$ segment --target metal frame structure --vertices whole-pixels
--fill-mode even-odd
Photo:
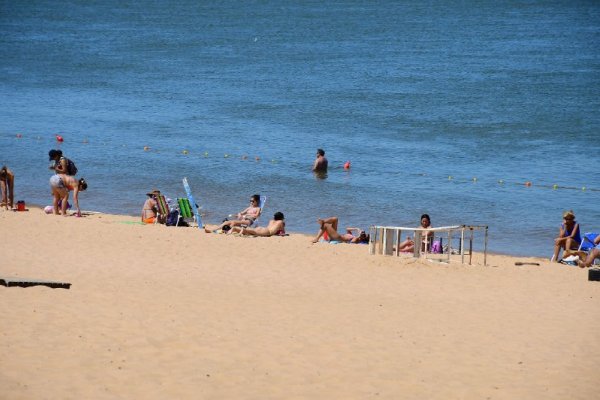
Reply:
[[[468,240],[468,244],[469,266],[472,262],[474,235],[475,230],[484,230],[484,267],[487,263],[488,225],[456,225],[451,226],[432,228],[400,227],[382,226],[371,226],[369,229],[369,254],[391,255],[400,256],[400,250],[399,249],[403,231],[412,231],[414,236],[414,243],[423,243],[422,238],[423,232],[434,232],[447,233],[447,237],[448,249],[446,253],[446,262],[450,263],[450,257],[452,253],[452,238],[455,233],[459,233],[459,253],[461,256],[461,263],[465,264],[465,233],[470,233]],[[422,254],[426,260],[429,253],[430,244],[428,236],[425,236],[424,246],[414,246],[413,257],[420,257]]]

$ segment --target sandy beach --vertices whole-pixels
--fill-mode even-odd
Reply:
[[[0,347],[0,382],[3,399],[316,399],[540,399],[590,399],[598,396],[596,378],[600,364],[600,342],[595,337],[600,330],[600,282],[588,282],[586,270],[554,264],[542,259],[489,255],[487,267],[477,257],[475,265],[443,264],[407,257],[371,256],[366,245],[311,244],[309,236],[294,234],[286,237],[252,238],[207,234],[197,229],[141,225],[135,217],[99,214],[79,218],[45,215],[41,209],[24,212],[0,211],[0,277],[15,277],[70,282],[71,289],[0,287],[1,336]],[[515,266],[515,261],[539,262],[539,266]]]

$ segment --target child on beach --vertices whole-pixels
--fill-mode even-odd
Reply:
[[[414,240],[410,237],[409,237],[399,245],[399,252],[414,252]],[[430,246],[432,242],[434,233],[431,231],[422,231],[422,246],[421,250],[425,251],[426,246]],[[420,220],[421,225],[420,228],[431,228],[431,222],[430,218],[428,214],[423,214]]]
[[[563,223],[560,228],[559,232],[559,236],[555,239],[554,252],[553,256],[551,260],[556,262],[560,261],[558,257],[561,249],[565,250],[578,250],[581,241],[579,225],[575,220],[575,216],[572,210],[568,210],[563,213]]]
[[[230,229],[229,234],[234,233],[239,233],[243,235],[256,236],[269,237],[275,235],[281,235],[285,234],[285,229],[284,214],[280,212],[276,212],[272,220],[270,220],[267,227],[245,228],[239,226],[235,226]]]
[[[78,199],[79,192],[87,189],[87,184],[83,177],[78,180],[72,176],[64,174],[55,174],[50,179],[50,184],[53,196],[54,196],[53,207],[54,214],[58,215],[62,213],[63,216],[67,216],[66,212],[69,194],[69,191],[73,191],[73,195],[74,203],[77,209],[76,216],[81,217],[81,212]],[[62,201],[61,206],[61,212],[59,212],[59,202]]]
[[[0,170],[0,182],[1,200],[0,207],[4,206],[7,210],[12,208],[14,204],[14,174],[7,166],[3,166]]]
[[[367,235],[365,231],[355,227],[346,227],[346,234],[341,234],[337,231],[339,219],[338,217],[330,217],[323,219],[318,219],[317,222],[319,223],[320,227],[319,231],[316,236],[312,241],[312,243],[317,243],[326,233],[328,241],[337,241],[347,243],[369,243],[369,235]]]

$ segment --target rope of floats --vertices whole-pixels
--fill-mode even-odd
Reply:
[[[579,187],[554,184],[550,185],[544,184],[535,184],[531,181],[524,182],[500,179],[495,182],[499,185],[517,185],[529,188],[533,187],[538,188],[557,190],[561,189],[570,190],[575,190],[583,192],[589,191],[592,192],[600,192],[600,188],[594,188],[586,186]],[[144,152],[160,154],[160,153],[173,151],[177,154],[185,156],[193,156],[195,153],[185,149],[179,151],[171,150],[156,150],[149,146],[144,146],[140,149]],[[257,162],[263,161],[261,157],[257,155],[252,157],[245,154],[241,154],[223,153],[223,159],[235,159],[248,160],[253,158]],[[466,178],[456,177],[452,175],[447,175],[447,181],[457,183],[471,183],[475,184],[479,182],[478,177]],[[53,138],[59,144],[64,142],[64,136],[56,134]],[[197,155],[202,158],[210,158],[209,151],[201,151]],[[343,164],[343,169],[348,172],[351,168],[351,162],[346,160]],[[18,133],[14,136],[18,139],[24,139],[23,134]],[[280,163],[276,158],[269,161],[273,164]],[[89,139],[85,139],[80,143],[89,145]],[[33,138],[38,141],[43,139],[40,135]],[[421,172],[418,176],[431,176]],[[127,147],[124,143],[122,147]]]

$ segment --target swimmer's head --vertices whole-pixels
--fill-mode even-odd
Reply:
[[[283,220],[284,220],[284,214],[280,212],[276,212],[274,215],[274,220],[278,221]]]

